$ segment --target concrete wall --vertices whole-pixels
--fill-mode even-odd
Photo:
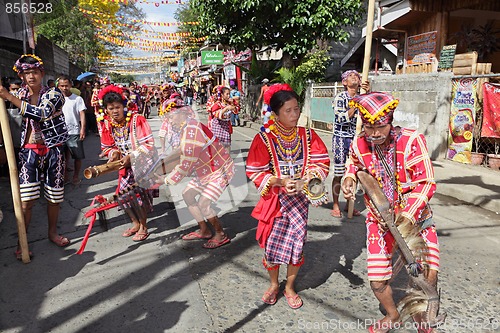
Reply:
[[[394,114],[395,120],[394,124],[402,126],[416,129],[426,136],[429,153],[432,159],[443,159],[446,153],[451,97],[452,84],[451,79],[454,76],[450,73],[427,73],[423,74],[414,74],[402,75],[380,76],[370,78],[372,91],[383,91],[391,93],[401,101]]]

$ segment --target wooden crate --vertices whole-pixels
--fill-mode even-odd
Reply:
[[[454,59],[453,66],[453,73],[456,75],[472,75],[476,74],[477,70],[477,58],[478,56],[476,51],[460,54],[456,54]]]

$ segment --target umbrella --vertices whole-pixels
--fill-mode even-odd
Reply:
[[[96,75],[95,73],[91,72],[87,72],[80,74],[77,78],[77,80],[82,81],[85,79],[89,78]]]

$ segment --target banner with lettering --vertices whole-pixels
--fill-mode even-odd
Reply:
[[[452,79],[452,99],[449,126],[448,145],[447,158],[451,160],[463,163],[471,163],[471,157],[473,132],[475,117],[475,112],[477,105],[476,93],[477,87],[477,79]]]
[[[428,63],[432,62],[432,58],[436,58],[437,49],[437,31],[430,32],[408,37],[407,42],[407,63],[409,64]]]
[[[222,51],[201,51],[201,64],[204,65],[222,65],[224,56]]]
[[[483,119],[481,133],[481,137],[500,138],[500,84],[494,84],[485,82],[483,86]]]

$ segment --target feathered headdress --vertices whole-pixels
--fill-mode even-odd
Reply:
[[[105,95],[109,93],[115,93],[121,96],[123,101],[125,99],[123,95],[123,89],[114,85],[109,85],[99,91],[98,98],[101,102],[103,100]]]
[[[267,133],[274,129],[275,123],[275,117],[272,113],[269,104],[271,99],[273,95],[279,91],[293,91],[292,87],[288,84],[284,83],[276,84],[269,87],[269,88],[264,94],[264,101],[263,99],[264,104],[268,105],[267,111],[263,111],[263,125],[260,130]]]
[[[284,83],[280,83],[270,86],[269,88],[264,94],[264,103],[268,105],[269,105],[270,101],[270,100],[275,93],[279,91],[285,90],[286,91],[293,91],[292,87],[288,84]]]

